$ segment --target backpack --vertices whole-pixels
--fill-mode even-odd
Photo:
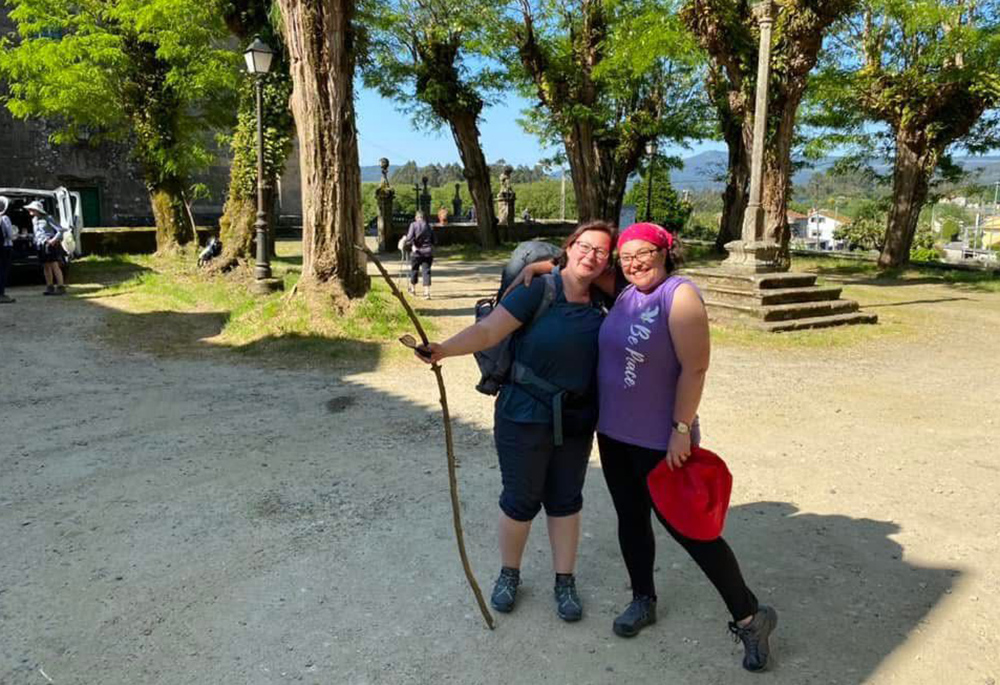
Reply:
[[[519,272],[528,264],[554,258],[562,251],[552,244],[539,241],[528,241],[518,244],[503,271],[499,289],[494,297],[479,300],[475,306],[475,322],[479,321],[492,313],[498,304],[503,293]],[[475,390],[487,395],[497,395],[501,386],[510,381],[511,370],[513,363],[513,333],[489,349],[473,353],[481,373],[481,378]],[[520,330],[524,330],[543,315],[556,298],[556,272],[541,276],[545,285],[542,299],[531,320]]]

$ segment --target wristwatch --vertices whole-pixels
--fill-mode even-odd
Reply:
[[[672,427],[680,434],[685,435],[690,434],[690,425],[681,421],[673,421]]]

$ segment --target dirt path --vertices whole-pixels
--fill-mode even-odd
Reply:
[[[617,547],[614,515],[596,460],[588,479],[578,576],[587,616],[580,624],[564,625],[553,615],[547,535],[539,524],[529,541],[520,606],[486,631],[462,576],[452,536],[440,423],[430,374],[416,362],[337,374],[259,369],[218,359],[168,359],[102,346],[98,334],[114,301],[42,298],[38,288],[15,288],[18,304],[0,309],[0,426],[0,684],[414,683],[868,683],[995,683],[1000,677],[1000,534],[996,348],[1000,295],[920,282],[895,289],[859,284],[850,293],[879,310],[885,333],[829,349],[717,344],[702,413],[705,441],[728,459],[736,481],[727,535],[756,594],[781,611],[774,671],[765,677],[745,674],[725,627],[724,607],[695,567],[664,533],[658,558],[661,622],[632,641],[612,636],[610,623],[629,595]],[[498,565],[494,537],[499,476],[492,447],[490,401],[475,392],[472,360],[448,360],[446,374],[455,419],[467,542],[480,582],[488,592]],[[435,299],[419,306],[448,332],[468,322],[474,299],[492,288],[496,264],[435,264]]]

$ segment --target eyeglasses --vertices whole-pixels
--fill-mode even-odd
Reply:
[[[573,244],[578,248],[581,256],[585,256],[593,252],[595,257],[600,260],[608,257],[610,253],[607,249],[599,248],[582,241],[578,241]]]
[[[634,261],[639,264],[646,265],[652,260],[652,256],[659,252],[661,248],[652,249],[648,248],[639,250],[632,255],[619,255],[619,261],[623,267],[630,265]]]

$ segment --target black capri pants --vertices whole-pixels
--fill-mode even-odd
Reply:
[[[422,272],[423,285],[428,288],[431,284],[431,267],[433,260],[433,255],[424,255],[414,252],[411,258],[410,267],[410,282],[415,286],[418,281],[418,272]]]
[[[532,521],[544,505],[547,516],[564,517],[578,513],[582,509],[583,499],[582,493],[593,439],[593,430],[574,435],[565,433],[562,446],[555,446],[552,424],[519,423],[501,417],[497,410],[494,423],[494,435],[501,473],[503,489],[499,499],[499,505],[504,514],[515,521]]]

